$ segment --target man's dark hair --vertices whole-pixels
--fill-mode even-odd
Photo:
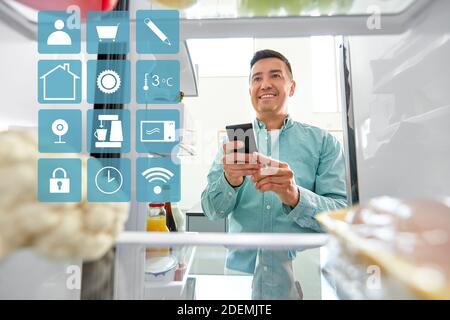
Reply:
[[[263,59],[270,58],[276,58],[284,62],[286,65],[290,73],[291,79],[293,75],[291,65],[287,58],[285,56],[278,52],[273,50],[267,49],[264,50],[261,50],[256,52],[253,57],[250,63],[250,68],[252,68],[256,62]]]

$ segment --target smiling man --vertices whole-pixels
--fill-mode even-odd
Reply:
[[[257,232],[300,233],[323,232],[315,218],[316,214],[322,211],[339,209],[346,206],[345,166],[341,145],[332,135],[321,129],[295,121],[288,114],[287,102],[294,94],[296,87],[290,63],[282,54],[272,50],[263,50],[255,53],[250,65],[249,91],[253,107],[256,113],[254,124],[259,153],[243,155],[235,153],[235,149],[243,146],[238,142],[227,142],[219,153],[208,175],[208,184],[202,195],[202,207],[206,215],[212,220],[228,217],[229,232]],[[295,251],[239,250],[229,250],[226,263],[228,269],[254,274],[253,289],[253,297],[259,299],[292,298],[295,294],[292,265],[291,261],[295,255]],[[246,163],[235,161],[237,159],[247,159]]]

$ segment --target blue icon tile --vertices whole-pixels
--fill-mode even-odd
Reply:
[[[174,54],[179,52],[179,35],[180,31],[179,14],[179,10],[138,10],[136,16],[136,49],[138,53],[161,53]]]
[[[61,159],[52,158],[38,159],[38,200],[41,202],[81,202],[81,160],[65,158]]]
[[[178,153],[180,122],[180,114],[178,110],[172,109],[154,109],[152,110],[138,110],[136,114],[136,148],[138,153],[145,153],[175,155]]]
[[[46,153],[80,153],[82,148],[82,112],[79,110],[46,110],[39,110],[38,117],[38,130],[39,152]]]
[[[176,60],[138,60],[136,67],[136,95],[137,103],[144,104],[175,104],[179,102],[180,82],[180,63]]]
[[[137,195],[137,201],[142,202],[176,202],[180,201],[180,185],[181,177],[179,158],[138,158],[137,161],[136,173]]]
[[[130,78],[131,74],[130,69],[130,62],[127,60],[90,60],[87,64],[87,97],[88,103],[102,103],[106,104],[110,103],[115,104],[125,104],[129,103],[131,98],[130,83]]]
[[[81,49],[81,33],[79,17],[78,13],[68,13],[64,11],[39,11],[38,16],[38,52],[44,54],[67,53],[71,54],[80,53]]]
[[[124,158],[93,158],[88,159],[87,188],[87,198],[89,202],[126,202],[130,201],[131,180],[131,160]]]
[[[87,110],[87,148],[89,153],[126,153],[130,151],[130,113],[128,110],[101,109]]]
[[[38,63],[38,102],[44,104],[77,104],[81,102],[81,84],[82,74],[81,61],[77,60],[40,60]]]
[[[129,53],[130,31],[129,11],[88,11],[87,16],[87,53],[124,54]]]

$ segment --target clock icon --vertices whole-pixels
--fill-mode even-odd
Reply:
[[[122,186],[123,182],[123,177],[120,171],[114,167],[108,166],[100,169],[97,173],[95,177],[95,183],[98,190],[104,194],[114,194],[119,191]]]

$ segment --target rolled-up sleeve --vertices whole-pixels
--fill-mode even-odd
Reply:
[[[300,199],[297,205],[293,208],[287,205],[283,205],[283,209],[284,213],[299,225],[304,228],[308,228],[316,232],[324,232],[315,218],[319,212],[326,211],[337,210],[347,206],[346,184],[345,177],[345,163],[342,148],[339,142],[331,134],[327,134],[322,145],[322,150],[318,167],[316,173],[315,187],[313,191],[307,189],[301,186],[297,186],[300,192]]]

